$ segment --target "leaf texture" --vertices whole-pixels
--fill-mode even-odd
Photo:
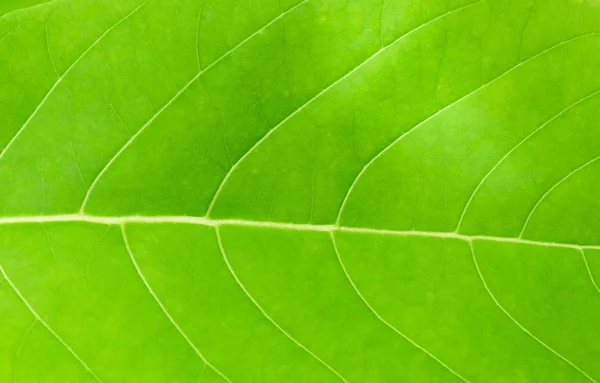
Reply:
[[[600,380],[600,80],[600,4],[595,0],[279,0],[175,0],[57,0],[46,3],[7,1],[0,8],[0,382],[595,382]]]

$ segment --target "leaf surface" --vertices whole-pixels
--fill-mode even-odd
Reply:
[[[597,1],[419,0],[284,0],[278,1],[148,0],[56,0],[48,3],[6,2],[0,10],[0,381],[31,382],[594,382],[600,380],[600,94],[600,5]]]

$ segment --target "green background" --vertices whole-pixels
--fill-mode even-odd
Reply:
[[[0,20],[0,381],[17,382],[580,382],[600,380],[600,160],[600,3],[595,0],[279,0],[118,0],[62,0],[27,9],[28,2],[3,3]]]

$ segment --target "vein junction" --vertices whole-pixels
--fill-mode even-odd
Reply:
[[[216,219],[205,217],[179,216],[141,216],[137,215],[121,216],[99,216],[79,214],[65,214],[63,215],[0,217],[0,225],[36,223],[83,222],[110,225],[122,225],[130,223],[163,224],[167,223],[178,224],[191,224],[218,227],[226,225],[256,227],[286,230],[332,232],[344,232],[370,234],[405,236],[415,236],[439,238],[452,238],[470,242],[475,240],[533,245],[537,246],[567,248],[580,250],[587,249],[600,249],[600,245],[585,245],[536,240],[522,238],[479,235],[468,235],[455,232],[439,232],[406,230],[380,229],[334,225],[287,223],[264,221],[258,221],[238,219]]]

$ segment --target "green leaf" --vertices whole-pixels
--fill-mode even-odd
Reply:
[[[33,6],[35,1],[7,1],[0,8],[0,382],[592,382],[600,380],[600,4],[595,0],[172,0],[57,0]]]

